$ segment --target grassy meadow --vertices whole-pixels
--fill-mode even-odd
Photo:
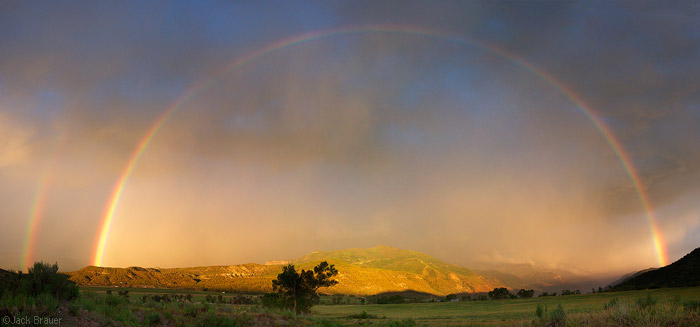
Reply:
[[[108,287],[78,287],[65,275],[57,273],[59,267],[37,262],[28,274],[0,271],[0,306],[1,326],[20,326],[28,323],[21,318],[36,317],[43,319],[54,319],[67,326],[200,326],[205,327],[250,326],[521,326],[700,326],[700,287],[670,288],[544,297],[490,300],[481,295],[478,301],[471,301],[465,296],[463,301],[439,301],[456,296],[441,297],[417,293],[386,294],[379,296],[339,295],[324,295],[313,299],[318,301],[307,314],[296,315],[286,306],[275,306],[268,295],[249,293],[232,293],[208,290]]]
[[[393,320],[412,319],[421,325],[432,326],[491,325],[531,325],[536,319],[536,311],[538,306],[545,307],[550,311],[561,305],[567,317],[579,319],[584,316],[603,313],[605,305],[616,299],[619,306],[629,305],[633,308],[637,303],[638,299],[646,299],[650,296],[657,301],[655,306],[660,307],[668,304],[672,305],[695,301],[700,301],[700,287],[686,288],[662,289],[619,292],[609,292],[579,295],[541,297],[526,299],[515,299],[434,303],[391,304],[381,305],[325,305],[315,306],[312,311],[315,316],[339,320],[352,314],[364,312]],[[696,317],[699,312],[695,312]]]
[[[296,317],[290,312],[266,309],[257,304],[237,305],[226,303],[238,296],[246,296],[254,299],[255,295],[243,295],[213,292],[166,289],[129,289],[129,297],[120,297],[115,294],[124,288],[83,287],[72,311],[84,310],[97,322],[113,321],[116,325],[135,326],[145,325],[160,326],[374,326],[466,326],[475,325],[498,326],[602,326],[610,325],[629,326],[700,326],[700,287],[646,290],[518,299],[475,301],[412,303],[400,304],[360,304],[360,297],[322,296],[320,304],[313,307],[311,314]],[[151,295],[175,295],[191,294],[191,301],[156,302],[150,299]],[[224,301],[207,302],[220,295]],[[112,290],[112,295],[106,294],[107,290]],[[147,300],[142,299],[144,295],[148,296]],[[538,318],[538,306],[541,312]]]

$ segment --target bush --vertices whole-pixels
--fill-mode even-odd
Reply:
[[[492,291],[488,292],[489,299],[490,298],[495,300],[500,299],[506,299],[511,297],[511,295],[507,288],[494,288]]]
[[[97,312],[108,318],[122,323],[126,325],[138,325],[138,320],[129,307],[129,300],[130,299],[109,294],[103,295],[87,294],[84,296],[80,297],[76,303],[80,303],[86,310]]]
[[[445,301],[448,302],[454,300],[456,300],[458,298],[456,294],[449,294],[445,297]]]
[[[361,313],[357,314],[352,314],[348,316],[347,317],[347,318],[354,319],[379,319],[379,315],[369,314],[363,310]]]
[[[161,324],[162,322],[160,314],[154,312],[147,315],[145,319],[144,318],[144,323],[149,326],[153,326]]]
[[[551,311],[549,315],[550,323],[549,325],[554,326],[565,326],[566,322],[566,313],[560,303],[555,309]]]
[[[68,301],[78,297],[78,288],[72,281],[68,280],[68,276],[58,273],[58,268],[57,264],[50,265],[42,262],[37,262],[29,270],[28,275],[21,272],[3,272],[0,276],[0,312],[4,312],[8,313],[11,311],[16,314],[29,313],[41,314],[55,311],[61,301]]]
[[[533,297],[535,292],[534,289],[527,290],[523,289],[521,289],[517,292],[516,296],[520,298],[531,298]]]
[[[200,306],[196,304],[184,304],[183,309],[185,317],[186,316],[192,317],[196,317],[201,314],[207,313],[210,309],[210,308],[207,304]]]
[[[404,298],[402,296],[398,295],[393,295],[389,296],[379,296],[375,298],[375,303],[378,304],[401,304],[406,302]]]
[[[555,309],[548,313],[547,306],[538,305],[535,313],[536,317],[540,324],[548,326],[566,326],[566,313],[560,303]]]

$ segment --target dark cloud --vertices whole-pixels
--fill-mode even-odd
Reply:
[[[53,171],[52,194],[47,201],[46,226],[78,228],[93,236],[114,182],[155,120],[193,85],[207,85],[185,101],[155,137],[135,168],[118,212],[110,255],[115,265],[164,265],[221,264],[221,256],[239,262],[298,256],[308,251],[338,246],[370,246],[381,243],[435,252],[465,264],[473,258],[583,267],[605,251],[611,270],[626,270],[637,262],[654,264],[639,234],[647,232],[642,204],[623,166],[603,137],[563,93],[511,59],[479,47],[425,35],[385,32],[345,34],[309,41],[266,54],[228,72],[222,71],[236,58],[284,38],[339,27],[376,25],[409,26],[438,30],[491,44],[548,72],[592,107],[622,143],[653,202],[675,252],[696,247],[681,230],[698,227],[689,198],[697,197],[700,162],[700,107],[700,7],[696,3],[451,1],[370,1],[295,3],[277,2],[188,4],[167,2],[133,3],[60,3],[30,6],[14,1],[0,5],[0,170],[2,205],[12,207],[2,219],[21,234],[41,171]],[[61,256],[86,263],[93,237],[77,240],[63,234],[51,238]],[[158,247],[136,259],[133,251],[171,240],[173,235],[184,235],[180,257]],[[279,253],[279,244],[261,244],[260,231],[300,245],[293,251]],[[255,254],[225,247],[229,229],[237,238],[260,248]],[[2,247],[21,252],[16,235]],[[205,259],[193,254],[197,248],[214,249]],[[128,229],[142,223],[158,234]],[[58,255],[45,245],[39,253],[46,258]],[[567,245],[552,250],[545,239]],[[602,248],[591,252],[591,239]]]

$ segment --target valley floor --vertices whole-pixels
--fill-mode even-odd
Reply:
[[[310,326],[500,326],[700,326],[700,287],[602,293],[521,299],[393,304],[362,304],[362,297],[323,296],[319,305],[314,306],[310,314],[295,317],[291,312],[266,309],[257,304],[255,295],[167,289],[84,287],[76,300],[53,307],[30,306],[35,314],[47,317],[59,317],[65,326]]]
[[[426,326],[513,325],[545,325],[553,320],[543,314],[543,319],[538,319],[536,312],[538,306],[547,310],[548,315],[561,305],[569,325],[619,325],[625,319],[649,319],[647,326],[662,326],[666,325],[685,326],[700,326],[700,308],[692,305],[700,303],[700,287],[617,292],[608,292],[591,294],[517,299],[457,302],[371,305],[325,305],[313,307],[312,315],[338,321],[346,321],[345,317],[363,312],[392,320],[413,319],[417,324]],[[648,307],[638,311],[639,305]],[[613,321],[606,318],[618,319]]]

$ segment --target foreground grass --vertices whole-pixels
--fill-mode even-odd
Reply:
[[[65,325],[74,326],[319,326],[327,327],[342,326],[384,326],[388,327],[411,326],[643,326],[700,326],[700,287],[688,288],[663,289],[507,300],[372,305],[350,304],[333,305],[323,304],[315,306],[309,315],[296,316],[290,312],[265,309],[258,304],[236,305],[229,303],[208,303],[205,298],[222,295],[224,300],[240,295],[211,292],[190,292],[184,290],[130,289],[128,296],[117,295],[121,288],[104,289],[82,289],[79,297],[69,302],[38,301],[37,305],[6,297],[3,306],[11,312],[18,306],[22,311],[55,316],[48,311],[55,311]],[[355,298],[340,301],[355,303]],[[165,294],[169,300],[161,300]],[[192,296],[185,298],[186,293]]]
[[[417,324],[430,326],[501,325],[538,325],[551,323],[551,319],[537,319],[536,315],[537,307],[548,308],[548,314],[561,305],[568,322],[566,326],[602,326],[609,325],[636,326],[640,325],[655,326],[674,325],[672,321],[682,321],[677,326],[694,325],[688,319],[698,318],[698,309],[686,309],[684,304],[700,301],[700,287],[693,288],[682,288],[603,293],[522,299],[436,303],[425,303],[382,305],[361,305],[317,306],[312,309],[313,316],[325,318],[336,321],[347,321],[346,317],[364,312],[368,314],[393,320],[413,319]],[[649,298],[656,299],[656,303],[645,310],[637,310],[636,304],[639,299]],[[614,299],[619,305],[615,308],[603,309]],[[619,324],[602,319],[611,315],[615,316]],[[634,321],[640,324],[626,324],[621,322]],[[665,320],[661,317],[670,318]]]

